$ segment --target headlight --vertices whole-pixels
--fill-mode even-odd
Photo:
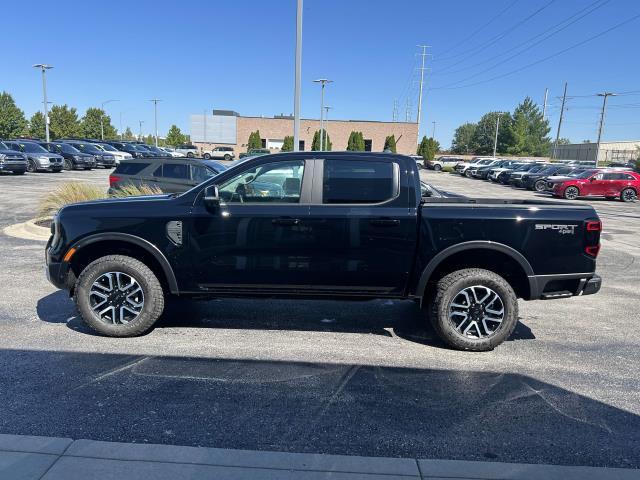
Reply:
[[[82,159],[83,158],[79,155],[73,155],[73,157],[72,155],[73,159],[78,161]]]

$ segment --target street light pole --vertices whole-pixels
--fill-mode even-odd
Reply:
[[[321,98],[320,121],[320,151],[323,151],[323,138],[324,124],[323,120],[324,110],[324,93],[325,87],[327,83],[332,83],[332,80],[324,79],[318,79],[313,82],[321,84]]]
[[[104,127],[103,123],[104,113],[104,106],[109,103],[114,102],[119,100],[111,99],[103,102],[102,101],[101,108],[100,122],[101,128],[101,140],[104,140]]]
[[[50,142],[49,123],[48,110],[48,106],[46,88],[46,70],[53,68],[53,66],[45,64],[36,64],[32,66],[35,68],[40,68],[42,73],[43,94],[43,98],[45,126],[46,142]]]
[[[496,157],[497,147],[498,135],[500,119],[503,112],[497,112],[498,116],[497,115],[496,128],[494,142],[493,155],[494,159]]]
[[[144,122],[145,121],[139,120],[139,136],[138,141],[142,141],[142,125]]]
[[[431,136],[434,140],[435,138],[436,122],[437,121],[432,121],[433,127],[432,132],[432,136]]]
[[[154,109],[155,129],[155,145],[157,148],[158,144],[158,134],[157,113],[157,103],[161,101],[160,99],[155,98],[150,100],[150,101],[154,103]]]
[[[303,7],[303,0],[297,0],[296,31],[295,69],[294,94],[294,142],[293,151],[299,151],[300,112],[301,79],[302,44],[302,29]]]
[[[609,96],[616,96],[616,93],[607,92],[603,92],[596,95],[603,97],[603,101],[600,118],[599,128],[598,132],[596,156],[596,169],[599,165],[600,161],[600,151],[601,137],[603,129],[605,118],[605,112],[606,108],[607,100]]]

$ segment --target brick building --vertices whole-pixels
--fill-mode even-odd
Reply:
[[[244,117],[233,111],[221,110],[213,110],[212,115],[190,115],[190,137],[193,144],[200,148],[208,149],[218,146],[230,146],[234,148],[236,155],[247,150],[247,144],[250,133],[259,130],[264,148],[268,148],[274,153],[280,151],[285,137],[293,134],[293,116],[257,117]],[[385,138],[389,135],[395,134],[398,153],[412,154],[416,152],[418,137],[417,123],[350,120],[329,120],[324,123],[334,150],[345,150],[349,136],[352,131],[361,131],[365,140],[365,148],[369,151],[383,151]],[[314,134],[320,128],[319,119],[301,119],[300,136],[300,150],[310,151]]]

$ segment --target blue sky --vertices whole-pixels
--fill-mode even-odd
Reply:
[[[555,133],[563,84],[567,80],[570,98],[562,134],[574,141],[595,140],[601,98],[589,96],[601,91],[632,92],[610,100],[604,140],[640,139],[640,61],[638,57],[640,18],[548,60],[540,61],[640,14],[640,2],[634,0],[452,0],[446,1],[404,0],[304,0],[302,116],[318,117],[320,89],[311,81],[322,76],[335,81],[326,89],[326,104],[332,105],[331,118],[386,120],[392,119],[394,100],[399,101],[399,119],[404,119],[407,99],[415,120],[417,102],[418,44],[431,45],[423,110],[423,133],[430,134],[436,120],[436,138],[448,148],[455,128],[465,121],[476,121],[489,110],[511,110],[527,95],[542,104],[545,86],[549,88],[549,116]],[[270,115],[293,112],[295,0],[163,1],[133,1],[87,2],[34,0],[27,2],[9,2],[3,12],[3,51],[0,69],[0,89],[10,92],[28,116],[41,107],[41,78],[31,64],[43,62],[56,66],[48,74],[49,100],[77,107],[80,113],[109,99],[119,99],[105,107],[116,128],[122,111],[123,126],[138,131],[138,120],[144,120],[144,134],[153,129],[153,106],[147,99],[159,97],[159,131],[163,135],[173,122],[188,132],[190,114],[213,108],[232,109],[244,115]]]

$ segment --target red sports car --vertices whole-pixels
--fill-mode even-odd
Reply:
[[[587,170],[579,176],[554,183],[552,192],[554,196],[561,197],[572,200],[582,196],[602,196],[608,199],[620,198],[623,202],[630,202],[635,201],[640,191],[640,174],[632,171],[606,170]]]

